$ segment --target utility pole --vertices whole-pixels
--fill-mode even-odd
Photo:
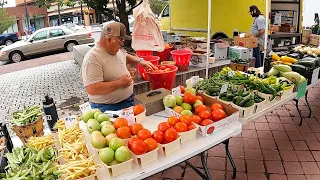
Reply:
[[[26,17],[28,30],[29,32],[30,26],[29,18],[28,11],[27,4],[26,0],[24,0],[24,4],[26,13]]]

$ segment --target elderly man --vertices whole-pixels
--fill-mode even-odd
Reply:
[[[100,39],[96,45],[88,52],[84,58],[82,66],[82,75],[84,86],[89,98],[90,102],[92,108],[98,108],[103,112],[107,110],[116,111],[133,106],[133,81],[127,68],[127,63],[135,66],[139,64],[149,71],[155,67],[150,62],[146,61],[139,57],[127,54],[120,50],[121,46],[124,45],[125,40],[130,40],[131,38],[126,35],[126,28],[122,23],[114,22],[104,26]]]

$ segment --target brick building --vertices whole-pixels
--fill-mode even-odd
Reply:
[[[48,27],[49,25],[49,20],[46,7],[41,8],[37,7],[33,1],[34,0],[26,0],[27,4],[29,19],[29,23],[34,26],[36,30],[44,27]],[[25,30],[27,26],[26,15],[26,13],[24,4],[24,0],[16,0],[16,7],[10,7],[6,8],[6,9],[8,16],[11,16],[16,17],[17,21],[11,28],[12,29],[9,28],[8,32],[13,31],[11,32],[15,32],[20,31],[21,35],[25,35],[24,29]]]

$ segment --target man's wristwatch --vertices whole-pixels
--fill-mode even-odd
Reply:
[[[143,58],[139,58],[138,60],[138,64],[139,64],[143,61],[141,60],[145,60]]]

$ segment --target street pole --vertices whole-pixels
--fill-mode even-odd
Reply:
[[[29,32],[30,26],[29,18],[27,5],[26,0],[24,0],[24,4],[26,13],[26,17],[28,30]]]

